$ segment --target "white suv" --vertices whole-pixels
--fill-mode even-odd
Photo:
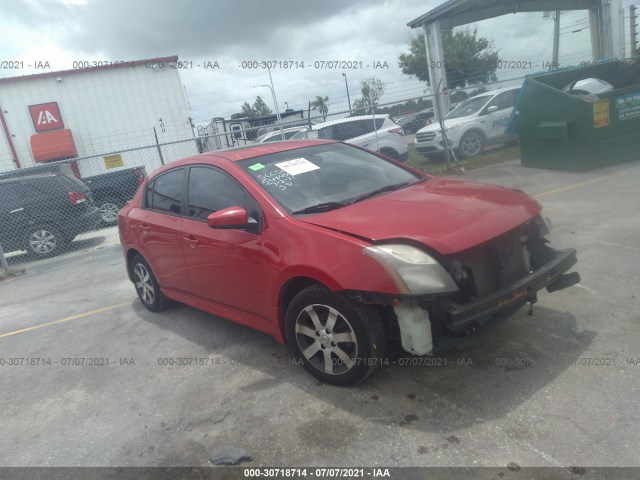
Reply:
[[[408,146],[403,137],[403,129],[387,115],[368,115],[362,116],[348,117],[329,121],[313,125],[311,131],[300,132],[290,139],[309,138],[329,139],[342,141],[374,151],[403,162],[408,159]]]
[[[284,135],[284,140],[288,140],[296,134],[301,131],[307,129],[301,125],[296,127],[288,128],[283,128],[282,131],[278,130],[275,130],[257,137],[254,143],[261,143],[277,141],[283,140]]]
[[[473,157],[483,152],[486,145],[513,141],[518,138],[517,134],[506,134],[505,130],[512,112],[520,87],[509,87],[481,94],[463,101],[447,114],[444,121],[447,137],[451,145],[465,157]],[[428,156],[442,154],[445,150],[439,122],[435,122],[417,131],[415,144],[417,153]]]

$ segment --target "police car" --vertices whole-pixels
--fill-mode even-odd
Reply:
[[[483,152],[485,147],[490,144],[510,142],[517,139],[517,134],[509,134],[505,133],[515,102],[521,87],[509,87],[477,95],[462,102],[447,114],[444,121],[447,136],[450,143],[457,151],[465,157],[473,157]],[[426,156],[442,154],[445,150],[439,122],[435,122],[417,131],[416,135],[415,146],[418,153]]]

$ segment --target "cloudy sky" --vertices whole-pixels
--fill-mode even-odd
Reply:
[[[100,60],[133,60],[176,55],[184,62],[193,62],[193,68],[182,69],[180,75],[187,92],[193,120],[200,125],[217,116],[227,116],[239,110],[244,101],[252,102],[259,94],[273,110],[270,90],[255,85],[269,83],[267,70],[242,68],[242,61],[305,61],[305,68],[271,70],[280,108],[303,108],[317,95],[328,96],[331,113],[348,109],[343,71],[347,76],[352,101],[359,97],[360,81],[373,75],[384,82],[386,90],[383,102],[392,102],[423,95],[426,85],[402,73],[397,65],[398,56],[407,50],[411,37],[419,32],[406,26],[408,22],[444,2],[436,0],[326,0],[320,1],[270,0],[0,0],[0,60],[48,61],[53,71],[73,68],[73,62]],[[553,21],[543,19],[541,13],[506,15],[471,25],[479,34],[492,40],[502,60],[532,62],[535,66],[550,60]],[[560,63],[565,65],[591,59],[587,11],[562,13]],[[362,62],[363,67],[350,70],[314,68],[315,62],[338,60]],[[525,70],[501,70],[498,74],[501,81],[523,77]],[[35,73],[29,69],[0,71],[0,77]],[[219,69],[205,70],[195,65],[218,61]],[[622,0],[625,7],[640,0]],[[625,38],[629,44],[628,29]]]

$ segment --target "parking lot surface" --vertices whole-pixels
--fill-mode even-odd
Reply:
[[[115,228],[100,230],[83,236],[69,253],[44,261],[23,264],[20,255],[10,258],[12,266],[25,268],[25,274],[0,281],[0,405],[0,466],[207,466],[210,457],[228,446],[243,449],[252,459],[243,466],[538,466],[639,466],[640,322],[640,161],[590,172],[574,173],[530,169],[513,162],[473,171],[456,178],[489,182],[520,189],[540,200],[553,224],[550,239],[555,246],[577,248],[582,284],[554,294],[542,293],[530,316],[526,309],[464,348],[423,359],[404,357],[390,360],[390,365],[354,388],[340,388],[321,384],[307,374],[283,346],[267,336],[180,304],[158,315],[143,309],[126,274]]]

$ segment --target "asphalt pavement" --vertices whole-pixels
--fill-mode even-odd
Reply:
[[[588,172],[559,172],[521,167],[516,161],[484,168],[457,177],[462,180],[489,182],[523,190],[542,202],[554,228],[549,238],[556,247],[577,247],[582,284],[554,294],[541,293],[531,316],[525,309],[466,348],[433,357],[429,362],[400,359],[353,389],[320,384],[298,366],[286,347],[265,335],[183,305],[155,315],[142,307],[126,274],[115,228],[85,234],[71,252],[48,260],[25,263],[19,254],[10,258],[12,267],[25,267],[25,274],[0,281],[0,381],[0,466],[210,466],[210,457],[232,446],[252,457],[242,466],[492,466],[502,468],[507,476],[524,466],[640,466],[639,390],[640,384],[640,161]]]

